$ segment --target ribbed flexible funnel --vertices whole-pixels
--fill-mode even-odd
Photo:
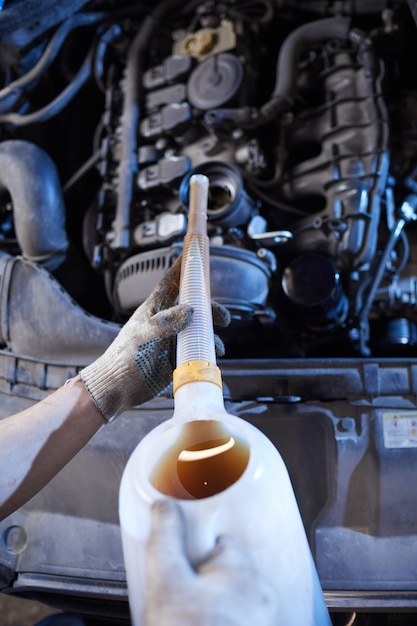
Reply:
[[[210,287],[209,248],[209,242],[207,234],[207,207],[209,179],[203,175],[194,175],[190,178],[189,191],[189,215],[187,231],[184,240],[179,298],[179,302],[191,305],[194,309],[193,320],[189,327],[179,333],[177,347],[177,367],[190,361],[200,360],[215,363],[215,352]]]

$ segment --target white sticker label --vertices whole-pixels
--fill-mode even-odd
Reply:
[[[386,411],[382,412],[384,445],[387,448],[404,448],[417,447],[417,411],[410,410],[410,411]]]

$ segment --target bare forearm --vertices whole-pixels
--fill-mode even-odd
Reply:
[[[0,420],[0,448],[2,452],[3,464],[0,476],[0,518],[4,518],[32,497],[53,478],[80,449],[85,445],[104,423],[94,403],[81,380],[78,377],[40,402],[17,414]]]
[[[33,496],[84,446],[103,424],[131,408],[145,402],[164,389],[172,381],[172,339],[192,322],[193,310],[188,304],[175,305],[178,295],[182,260],[178,258],[159,282],[143,304],[135,311],[103,354],[80,372],[82,379],[78,377],[37,404],[15,415],[0,420],[0,444],[3,463],[0,473],[0,518],[5,517]]]

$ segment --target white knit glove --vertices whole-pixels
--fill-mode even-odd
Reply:
[[[185,525],[180,508],[172,500],[162,500],[155,503],[152,510],[152,527],[147,549],[147,594],[145,610],[145,626],[279,626],[279,618],[278,603],[271,584],[260,575],[250,557],[232,537],[220,537],[215,548],[196,568],[191,565],[185,553]]]
[[[168,386],[172,380],[172,375],[175,358],[171,360],[171,343],[174,336],[191,322],[193,311],[189,305],[173,305],[178,296],[181,262],[179,257],[157,285],[147,299],[134,313],[102,356],[80,372],[80,376],[104,419],[110,421],[119,414],[156,396]]]

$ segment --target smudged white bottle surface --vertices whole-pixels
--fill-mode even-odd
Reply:
[[[200,174],[190,178],[190,206],[188,227],[184,242],[180,294],[180,301],[194,306],[193,323],[178,335],[177,367],[174,373],[174,415],[145,436],[132,453],[122,477],[119,498],[119,512],[132,622],[134,626],[143,626],[144,605],[146,597],[146,544],[150,531],[151,506],[154,501],[163,498],[175,498],[182,508],[187,523],[187,550],[191,562],[199,563],[214,546],[220,533],[235,536],[255,560],[259,570],[274,584],[281,608],[280,623],[290,626],[330,626],[330,619],[287,469],[276,448],[262,432],[242,419],[227,413],[224,406],[220,369],[216,366],[212,323],[209,272],[209,246],[206,232],[208,179]]]

